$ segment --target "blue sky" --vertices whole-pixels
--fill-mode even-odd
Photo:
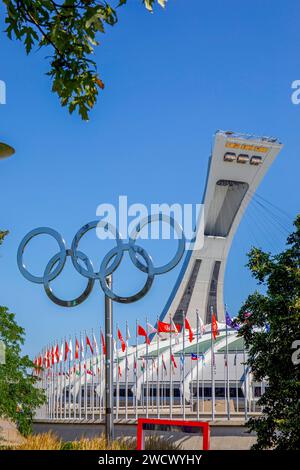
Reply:
[[[77,115],[69,116],[67,110],[60,107],[57,97],[50,92],[50,80],[45,75],[48,66],[45,51],[35,51],[27,58],[21,43],[9,41],[2,32],[0,38],[0,78],[7,84],[7,105],[0,105],[0,139],[14,146],[18,152],[12,159],[0,162],[1,206],[1,228],[10,230],[10,234],[0,251],[0,305],[6,305],[16,314],[18,322],[25,327],[27,336],[25,351],[33,355],[44,345],[71,333],[98,328],[103,322],[103,294],[98,284],[85,304],[73,309],[63,309],[50,302],[40,285],[31,284],[22,277],[16,265],[16,253],[19,242],[30,229],[44,225],[60,230],[69,245],[77,229],[95,217],[97,205],[103,202],[116,203],[120,194],[128,195],[129,203],[140,202],[147,204],[164,202],[196,203],[201,201],[213,133],[218,129],[228,129],[261,135],[276,135],[284,144],[284,149],[270,170],[258,191],[260,195],[295,216],[299,207],[299,151],[300,107],[291,103],[291,82],[300,78],[299,35],[299,1],[268,0],[200,2],[196,0],[170,0],[165,11],[157,8],[152,16],[136,1],[131,0],[119,13],[119,23],[101,38],[101,47],[97,50],[96,59],[105,87],[88,123],[82,122]],[[246,254],[252,244],[259,244],[266,250],[280,250],[284,245],[284,231],[266,219],[255,204],[246,215],[232,246],[225,279],[225,300],[234,315],[245,298],[256,286],[245,266]],[[146,315],[153,323],[161,310],[178,274],[179,268],[155,281],[151,293],[138,303],[127,306],[117,304],[114,308],[115,319],[123,329],[127,318],[132,331],[136,316],[143,322]],[[36,241],[28,251],[28,263],[35,273],[41,272],[56,248],[54,243],[42,239]],[[68,263],[64,272],[53,284],[56,294],[67,297],[77,295],[85,284]],[[131,293],[140,288],[144,280],[143,274],[135,271],[128,261],[121,267],[115,278],[118,293]],[[97,266],[111,245],[89,235],[81,246]],[[163,241],[146,244],[156,264],[167,261],[176,245]],[[1,5],[1,30],[5,27]],[[287,229],[292,226],[282,218]]]

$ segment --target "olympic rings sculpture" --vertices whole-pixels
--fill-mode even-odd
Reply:
[[[105,295],[114,301],[121,303],[132,303],[142,298],[151,288],[155,275],[161,275],[171,270],[180,262],[185,250],[185,238],[181,226],[171,217],[164,214],[156,214],[143,218],[131,234],[127,243],[124,242],[117,229],[111,224],[105,221],[91,221],[79,229],[72,242],[71,249],[67,248],[65,241],[57,231],[48,227],[42,227],[32,230],[24,237],[19,246],[17,256],[18,269],[26,279],[34,283],[43,284],[47,295],[55,304],[65,307],[72,307],[81,304],[90,294],[97,279]],[[150,223],[160,221],[166,222],[174,229],[178,237],[178,245],[177,250],[172,260],[164,265],[155,268],[151,257],[143,247],[136,245],[136,239],[143,228]],[[132,263],[141,271],[147,274],[147,279],[142,289],[134,295],[126,297],[117,295],[108,285],[108,278],[119,266],[125,252],[128,252]],[[46,234],[51,236],[57,241],[60,251],[50,259],[42,276],[35,276],[28,271],[23,261],[24,251],[29,242],[35,237],[42,234]],[[88,231],[101,227],[116,237],[116,247],[110,250],[104,257],[101,263],[99,271],[95,273],[92,263],[88,257],[78,249],[79,242]],[[87,279],[87,285],[82,294],[71,300],[62,300],[54,294],[50,284],[63,270],[67,257],[71,257],[73,265],[77,272]],[[140,261],[139,256],[143,259],[144,263]]]

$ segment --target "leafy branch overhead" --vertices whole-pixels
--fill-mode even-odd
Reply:
[[[89,112],[95,105],[99,91],[104,89],[104,84],[99,75],[95,61],[91,58],[94,53],[95,47],[99,45],[98,37],[104,33],[107,26],[114,26],[118,20],[116,9],[126,4],[128,0],[120,0],[115,8],[105,1],[89,0],[66,0],[62,2],[51,0],[25,0],[21,1],[13,0],[3,0],[7,10],[5,21],[7,25],[6,32],[10,39],[16,38],[24,43],[28,55],[35,46],[52,50],[50,58],[50,69],[47,74],[52,78],[52,90],[59,95],[62,106],[68,106],[70,114],[76,109],[84,120],[88,120]],[[151,13],[154,5],[158,3],[161,7],[165,6],[166,0],[140,0]]]

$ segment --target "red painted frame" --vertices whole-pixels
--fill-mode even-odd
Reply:
[[[162,425],[192,427],[197,427],[202,429],[203,441],[203,450],[210,450],[210,427],[208,422],[179,420],[161,419],[142,418],[138,418],[137,431],[137,450],[143,450],[144,442],[143,430],[143,425],[146,424]]]

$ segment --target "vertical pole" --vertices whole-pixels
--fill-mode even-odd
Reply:
[[[236,411],[238,414],[239,410],[239,386],[238,382],[237,365],[237,349],[236,347],[235,358],[235,373],[236,391]]]
[[[92,380],[91,395],[91,399],[92,415],[92,419],[94,422],[94,418],[95,414],[94,415],[95,409],[95,405],[94,401],[95,397],[95,392],[94,387],[95,389],[94,374],[94,356],[96,344],[95,346],[94,341],[94,333],[92,328],[92,342],[93,346],[92,359],[92,369],[91,367],[92,375]]]
[[[159,372],[159,368],[160,364],[159,359],[159,341],[158,322],[158,317],[157,320],[157,334],[156,332],[157,338],[157,376],[156,391],[156,395],[157,413],[157,418],[161,417],[160,416],[160,389]]]
[[[101,334],[101,328],[100,331],[100,345],[101,345],[100,349],[99,364],[100,368],[99,375],[99,416],[100,422],[102,419],[102,378],[103,360],[103,348]]]
[[[125,366],[125,418],[127,421],[128,417],[128,338],[128,324],[126,320],[126,347]]]
[[[61,354],[62,348],[63,340],[62,338],[60,353],[60,419],[62,419],[62,411],[63,393],[63,354]]]
[[[74,354],[73,352],[73,384],[72,388],[73,392],[73,418],[76,419],[76,406],[77,402],[76,383],[77,366],[76,359],[76,344],[77,336],[75,332]]]
[[[212,421],[214,421],[215,417],[215,389],[214,370],[214,360],[215,362],[214,353],[214,343],[212,327],[212,322],[213,308],[211,305],[211,393],[212,413]]]
[[[193,412],[193,408],[194,400],[193,401],[194,394],[193,385],[194,381],[193,372],[193,362],[191,356],[190,359],[190,363],[191,377],[190,394],[190,411]]]
[[[199,422],[199,318],[198,309],[196,312],[197,316],[197,320],[196,341],[196,350],[197,362],[196,360],[197,368],[197,374],[196,378],[197,390],[196,396],[197,402],[196,408],[197,412],[197,419]]]
[[[105,369],[105,384],[106,412],[105,433],[107,442],[111,442],[114,436],[113,423],[113,361],[112,363],[113,355],[112,337],[113,331],[113,314],[112,301],[109,297],[105,296],[105,338],[106,346]],[[106,278],[107,284],[110,290],[112,287],[112,277],[111,275]]]
[[[172,391],[173,385],[172,365],[172,329],[171,314],[170,317],[170,357],[169,372],[170,376],[169,385],[169,401],[170,409],[169,411],[170,415],[170,419],[172,419],[172,415],[173,399],[173,389]]]
[[[183,356],[182,361],[183,359],[182,370],[182,376],[183,374],[182,381],[182,397],[183,417],[184,421],[186,416],[185,401],[185,315],[183,310],[182,312],[182,317],[183,315],[182,324],[182,336],[183,334],[182,343],[182,352]]]
[[[116,343],[116,419],[118,419],[119,415],[119,359],[118,346],[117,339],[116,339],[115,345]],[[118,324],[116,324],[116,338],[119,338],[118,337]]]
[[[148,341],[146,336],[146,416],[148,419],[149,411],[149,376],[148,369],[149,365],[148,356],[149,354]],[[147,316],[146,319],[146,330],[148,336],[148,329],[147,320]]]
[[[135,371],[135,413],[136,421],[138,418],[138,400],[137,396],[138,390],[137,391],[138,385],[138,320],[136,320],[136,347],[135,366],[136,364]]]
[[[243,359],[244,377],[244,405],[245,421],[249,420],[248,419],[248,407],[247,403],[248,399],[248,389],[247,391],[248,386],[248,382],[246,365],[245,346],[244,344],[243,349]]]
[[[151,369],[151,408],[153,414],[154,408],[154,368],[155,362],[153,358],[153,356],[151,356],[151,364],[152,368]]]
[[[230,420],[230,396],[229,377],[229,366],[228,347],[228,328],[227,321],[225,321],[226,329],[226,389],[227,409],[227,419]]]
[[[201,373],[202,389],[202,411],[204,414],[204,396],[205,392],[204,385],[204,361],[205,357],[203,352],[202,358]]]
[[[64,419],[66,419],[66,382],[67,384],[66,379],[66,372],[67,374],[66,367],[66,363],[64,360]],[[65,346],[66,344],[66,336],[65,338]]]
[[[79,347],[79,389],[78,393],[79,411],[79,420],[81,420],[82,416],[82,386],[81,388],[82,382],[82,369],[81,365],[83,357],[82,344],[82,337],[81,332],[80,330]]]

